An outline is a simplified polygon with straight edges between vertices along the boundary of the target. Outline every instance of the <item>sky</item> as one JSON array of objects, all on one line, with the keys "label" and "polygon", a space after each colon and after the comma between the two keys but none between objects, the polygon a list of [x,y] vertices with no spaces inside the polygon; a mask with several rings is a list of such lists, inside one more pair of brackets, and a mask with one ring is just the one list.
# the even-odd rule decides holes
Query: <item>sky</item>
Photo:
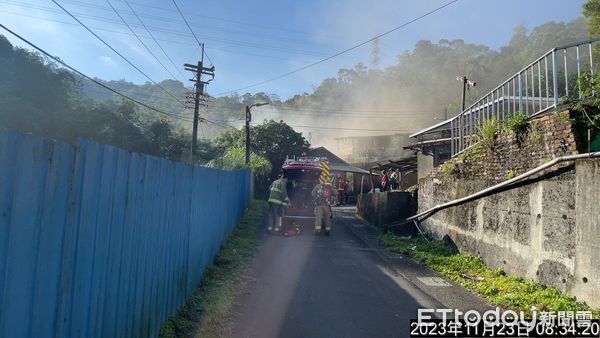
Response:
[{"label": "sky", "polygon": [[[176,0],[198,39],[205,44],[208,57],[204,63],[215,65],[216,76],[206,90],[210,95],[219,96],[300,68],[367,40],[379,34],[401,25],[445,4],[451,0],[343,0],[277,0],[212,0],[206,1]],[[192,76],[181,67],[186,62],[196,63],[199,57],[198,44],[178,12],[172,0],[86,0],[56,0],[156,83],[172,77],[184,82]],[[460,39],[497,48],[507,43],[515,26],[522,25],[530,29],[546,21],[567,21],[581,15],[582,0],[460,0],[439,11],[379,39],[380,68],[394,64],[399,54],[412,48],[418,40]],[[124,79],[136,83],[145,83],[148,79],[96,38],[50,0],[0,0],[0,22],[42,48],[88,75],[108,80]],[[284,99],[303,92],[311,92],[324,78],[335,76],[339,68],[350,68],[359,62],[370,64],[371,44],[367,45],[290,76],[239,91],[275,93]],[[111,4],[164,66],[160,64],[136,38],[112,8]],[[21,41],[8,37],[13,44],[23,46]],[[155,38],[155,42],[143,25],[147,27]]]}]

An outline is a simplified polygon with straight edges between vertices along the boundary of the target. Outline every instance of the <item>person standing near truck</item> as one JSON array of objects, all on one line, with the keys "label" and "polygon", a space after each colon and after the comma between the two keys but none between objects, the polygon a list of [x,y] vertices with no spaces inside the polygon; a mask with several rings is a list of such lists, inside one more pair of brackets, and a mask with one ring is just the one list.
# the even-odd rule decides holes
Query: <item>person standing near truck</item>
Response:
[{"label": "person standing near truck", "polygon": [[271,232],[277,232],[280,230],[282,223],[282,219],[284,206],[290,205],[290,200],[287,193],[287,179],[285,176],[281,176],[280,178],[272,182],[270,189],[270,193],[268,201],[269,205],[269,209],[268,230]]},{"label": "person standing near truck", "polygon": [[384,170],[382,171],[381,184],[381,192],[385,192],[390,191],[389,178],[386,170]]},{"label": "person standing near truck", "polygon": [[315,235],[320,235],[324,227],[324,235],[329,236],[331,230],[332,216],[332,211],[326,195],[326,189],[324,185],[320,181],[313,189],[311,194],[312,196],[315,208],[314,210],[315,216],[315,229],[314,231]]}]

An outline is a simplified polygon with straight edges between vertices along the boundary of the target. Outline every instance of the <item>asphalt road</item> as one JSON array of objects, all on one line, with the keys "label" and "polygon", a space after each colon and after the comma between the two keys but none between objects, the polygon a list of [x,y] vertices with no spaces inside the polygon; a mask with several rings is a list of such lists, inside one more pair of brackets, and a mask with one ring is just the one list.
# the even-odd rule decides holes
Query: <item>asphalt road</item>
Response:
[{"label": "asphalt road", "polygon": [[479,297],[409,259],[388,253],[376,244],[376,232],[354,216],[354,208],[336,208],[332,236],[315,236],[307,231],[298,236],[288,238],[264,235],[261,247],[248,272],[245,286],[237,297],[231,324],[233,337],[409,337],[409,319],[415,319],[419,308],[431,308],[486,309],[490,306]]}]

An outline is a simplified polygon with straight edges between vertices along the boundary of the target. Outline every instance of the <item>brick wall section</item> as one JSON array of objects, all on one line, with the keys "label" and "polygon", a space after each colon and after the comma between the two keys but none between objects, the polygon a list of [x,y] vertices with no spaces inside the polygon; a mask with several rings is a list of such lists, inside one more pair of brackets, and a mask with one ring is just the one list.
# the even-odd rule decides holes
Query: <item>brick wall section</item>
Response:
[{"label": "brick wall section", "polygon": [[558,113],[552,112],[536,118],[532,120],[528,131],[519,137],[511,132],[500,129],[493,148],[489,148],[479,145],[474,146],[450,160],[445,164],[438,167],[432,172],[432,176],[440,179],[449,178],[462,178],[487,180],[491,184],[498,183],[525,172],[558,157],[578,153],[569,111],[563,111]]}]

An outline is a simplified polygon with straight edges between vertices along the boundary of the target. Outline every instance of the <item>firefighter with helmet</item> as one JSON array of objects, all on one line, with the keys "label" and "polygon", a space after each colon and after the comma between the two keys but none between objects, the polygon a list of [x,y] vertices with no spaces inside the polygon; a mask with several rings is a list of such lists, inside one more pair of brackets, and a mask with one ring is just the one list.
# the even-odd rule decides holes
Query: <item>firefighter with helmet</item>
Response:
[{"label": "firefighter with helmet", "polygon": [[269,211],[268,228],[269,232],[279,232],[282,225],[282,221],[284,206],[290,205],[290,200],[288,196],[286,187],[287,183],[287,178],[282,175],[277,180],[273,181],[270,187],[270,193],[268,201],[269,205]]},{"label": "firefighter with helmet", "polygon": [[331,187],[326,187],[323,183],[319,182],[312,190],[312,196],[315,208],[314,210],[315,216],[315,229],[314,231],[315,235],[320,235],[324,227],[324,233],[327,237],[329,235],[331,230],[332,216],[332,212],[331,207],[328,200],[331,194]]}]

